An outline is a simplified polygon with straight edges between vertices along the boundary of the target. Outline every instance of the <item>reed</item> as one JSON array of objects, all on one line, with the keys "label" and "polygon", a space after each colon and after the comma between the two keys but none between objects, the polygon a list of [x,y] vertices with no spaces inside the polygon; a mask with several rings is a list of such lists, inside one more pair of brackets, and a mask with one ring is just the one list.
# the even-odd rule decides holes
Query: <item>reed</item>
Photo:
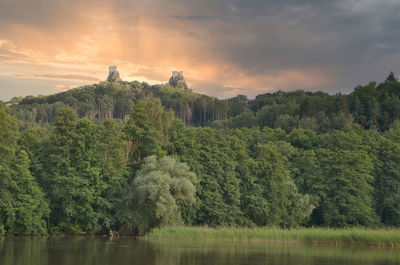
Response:
[{"label": "reed", "polygon": [[166,227],[156,228],[150,231],[145,237],[149,239],[172,239],[195,240],[218,240],[241,241],[301,241],[316,244],[332,244],[337,245],[341,244],[386,246],[395,247],[400,247],[400,229],[378,229],[356,228],[341,229],[323,228],[301,228],[293,229],[269,228],[264,227],[252,228],[218,227],[219,228],[201,227],[170,226]]}]

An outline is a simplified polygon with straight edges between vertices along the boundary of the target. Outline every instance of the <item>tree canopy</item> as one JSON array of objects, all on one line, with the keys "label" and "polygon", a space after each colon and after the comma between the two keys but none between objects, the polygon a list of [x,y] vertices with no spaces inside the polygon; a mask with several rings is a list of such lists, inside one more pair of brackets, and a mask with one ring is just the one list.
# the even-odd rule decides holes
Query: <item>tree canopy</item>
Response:
[{"label": "tree canopy", "polygon": [[151,85],[137,82],[104,82],[49,96],[17,98],[6,104],[0,104],[0,234],[34,234],[57,233],[80,234],[104,234],[110,230],[131,234],[143,234],[154,227],[171,224],[222,226],[270,226],[291,227],[304,226],[349,227],[354,226],[375,227],[384,226],[399,227],[400,207],[400,83],[392,73],[381,85],[374,82],[358,87],[348,95],[300,91],[268,93],[249,99],[242,95],[222,100],[166,85]]}]

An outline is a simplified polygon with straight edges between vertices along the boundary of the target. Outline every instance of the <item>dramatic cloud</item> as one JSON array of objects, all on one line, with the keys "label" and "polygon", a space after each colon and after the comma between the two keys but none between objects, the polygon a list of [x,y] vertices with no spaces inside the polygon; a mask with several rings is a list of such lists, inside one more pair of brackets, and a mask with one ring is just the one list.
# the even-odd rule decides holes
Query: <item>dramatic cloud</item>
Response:
[{"label": "dramatic cloud", "polygon": [[117,64],[124,79],[146,81],[152,83],[166,82],[172,70],[183,70],[190,87],[196,91],[222,97],[244,94],[251,96],[261,93],[276,90],[306,89],[333,92],[350,92],[355,85],[373,80],[382,81],[390,70],[400,73],[400,28],[400,2],[392,0],[290,0],[286,1],[236,0],[153,0],[145,1],[131,0],[87,0],[77,1],[55,0],[0,0],[0,99],[7,99],[11,96],[56,92],[77,85],[93,83],[106,78],[108,65]]}]

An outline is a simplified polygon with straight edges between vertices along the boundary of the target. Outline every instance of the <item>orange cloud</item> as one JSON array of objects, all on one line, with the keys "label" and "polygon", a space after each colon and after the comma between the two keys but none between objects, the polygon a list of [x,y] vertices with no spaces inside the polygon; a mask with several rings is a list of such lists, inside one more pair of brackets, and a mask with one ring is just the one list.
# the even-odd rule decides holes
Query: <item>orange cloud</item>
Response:
[{"label": "orange cloud", "polygon": [[49,74],[38,74],[34,75],[15,75],[15,77],[19,78],[38,79],[51,79],[60,80],[79,81],[89,81],[96,82],[101,81],[97,78],[92,76],[81,75],[77,75],[69,74],[71,75],[65,74],[67,75]]},{"label": "orange cloud", "polygon": [[[117,65],[124,79],[131,80],[147,81],[151,83],[167,82],[171,70],[183,70],[188,82],[195,90],[220,96],[232,96],[237,93],[251,95],[276,89],[299,88],[321,86],[329,81],[323,70],[299,67],[286,68],[270,71],[266,68],[261,71],[253,71],[229,59],[225,53],[214,42],[219,34],[208,29],[216,29],[229,32],[233,31],[233,26],[212,16],[176,16],[176,13],[185,12],[185,8],[177,4],[169,6],[161,2],[147,3],[134,1],[130,9],[123,10],[118,6],[122,1],[84,1],[80,3],[73,3],[69,6],[60,1],[50,4],[51,9],[36,12],[42,14],[32,23],[8,19],[0,28],[3,37],[0,41],[0,75],[11,76],[22,78],[35,78],[65,81],[75,81],[82,84],[106,79],[108,65]],[[239,37],[233,37],[222,42],[225,44]],[[243,45],[252,39],[243,37]],[[217,90],[221,87],[225,88],[221,93]],[[60,87],[70,87],[61,84],[56,90]]]}]

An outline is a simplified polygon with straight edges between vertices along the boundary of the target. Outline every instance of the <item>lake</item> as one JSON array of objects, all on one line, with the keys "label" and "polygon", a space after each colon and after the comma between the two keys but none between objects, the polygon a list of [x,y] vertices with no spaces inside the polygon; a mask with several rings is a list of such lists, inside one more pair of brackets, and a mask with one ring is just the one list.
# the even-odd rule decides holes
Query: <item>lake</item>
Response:
[{"label": "lake", "polygon": [[259,265],[263,264],[274,265],[331,265],[358,264],[362,265],[377,264],[381,265],[400,264],[400,250],[387,248],[316,246],[293,242],[285,243],[247,243],[225,242],[165,241],[136,240],[132,238],[125,238],[114,241],[109,241],[105,238],[67,237],[0,237],[0,265],[99,265],[103,264],[116,265],[134,264],[143,265],[208,265],[212,264],[227,265]]}]

